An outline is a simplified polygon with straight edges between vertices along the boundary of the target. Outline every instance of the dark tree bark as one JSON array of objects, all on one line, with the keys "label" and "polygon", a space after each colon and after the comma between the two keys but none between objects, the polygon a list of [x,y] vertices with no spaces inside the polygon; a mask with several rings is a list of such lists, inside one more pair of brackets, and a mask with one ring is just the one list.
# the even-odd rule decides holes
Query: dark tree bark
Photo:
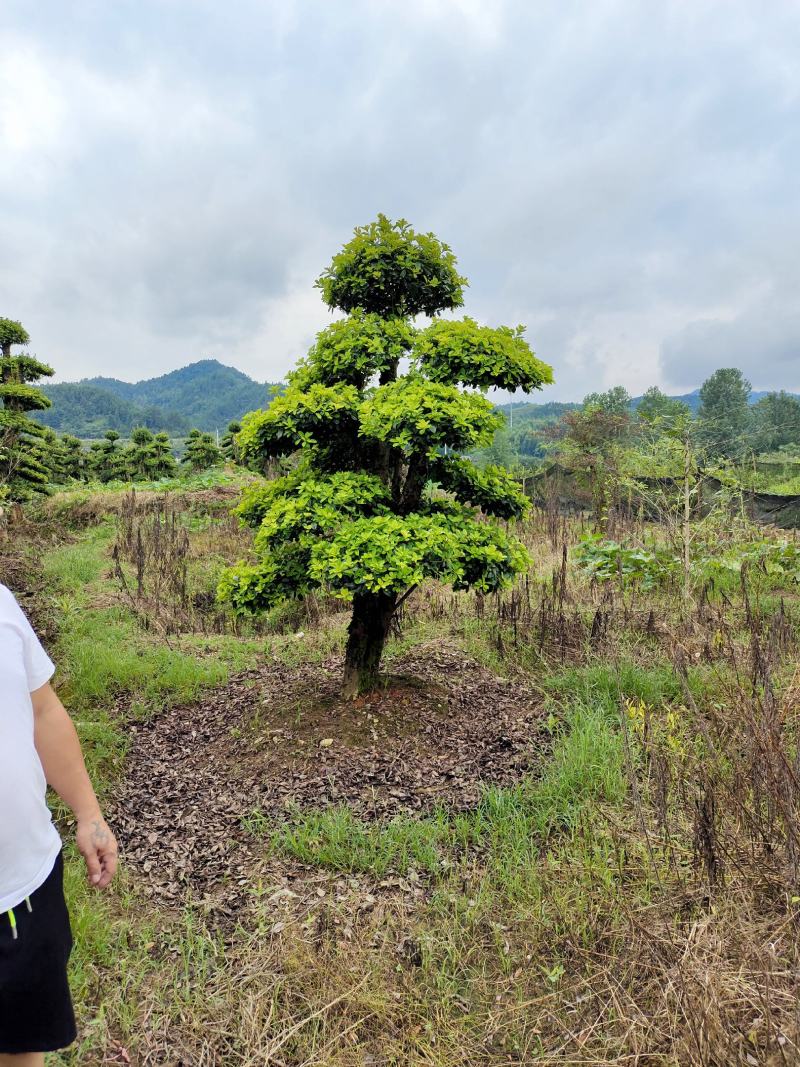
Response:
[{"label": "dark tree bark", "polygon": [[361,694],[375,688],[378,683],[378,669],[396,605],[396,597],[391,594],[359,594],[354,597],[352,618],[348,628],[348,637],[346,649],[342,695],[347,699],[354,699]]},{"label": "dark tree bark", "polygon": [[403,516],[419,510],[424,490],[429,474],[429,463],[426,457],[418,455],[413,457],[407,469],[399,504],[399,513]]}]

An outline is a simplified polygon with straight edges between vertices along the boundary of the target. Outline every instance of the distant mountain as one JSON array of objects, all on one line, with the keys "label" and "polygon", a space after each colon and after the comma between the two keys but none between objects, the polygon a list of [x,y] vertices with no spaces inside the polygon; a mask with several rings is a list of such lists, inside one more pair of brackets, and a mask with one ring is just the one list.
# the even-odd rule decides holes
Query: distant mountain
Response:
[{"label": "distant mountain", "polygon": [[143,425],[155,430],[165,430],[173,436],[181,436],[194,427],[207,431],[224,430],[231,421],[239,419],[248,411],[265,406],[269,398],[271,385],[258,383],[240,371],[214,360],[202,360],[159,377],[134,383],[103,377],[85,379],[79,382],[48,385],[44,390],[52,402],[52,408],[41,414],[41,421],[62,433],[70,433],[83,438],[100,436],[110,428],[126,436],[135,426]]},{"label": "distant mountain", "polygon": [[558,402],[554,401],[542,403],[512,402],[507,401],[496,405],[497,410],[504,414],[510,421],[515,428],[520,429],[524,426],[532,429],[557,421],[568,411],[579,409],[583,405],[573,402]]},{"label": "distant mountain", "polygon": [[51,408],[39,413],[39,421],[61,433],[69,433],[82,438],[100,437],[110,428],[127,437],[135,426],[144,426],[157,431],[163,429],[173,436],[180,436],[192,429],[187,419],[176,411],[166,411],[155,405],[141,406],[124,399],[101,387],[81,382],[48,385],[45,390],[52,403]]}]

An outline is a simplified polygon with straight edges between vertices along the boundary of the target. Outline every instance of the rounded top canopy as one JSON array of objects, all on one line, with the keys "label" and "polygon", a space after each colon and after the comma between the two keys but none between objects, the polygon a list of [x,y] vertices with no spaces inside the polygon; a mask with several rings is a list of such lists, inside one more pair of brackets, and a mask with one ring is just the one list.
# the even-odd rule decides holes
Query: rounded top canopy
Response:
[{"label": "rounded top canopy", "polygon": [[0,317],[0,349],[10,345],[27,345],[30,340],[29,335],[25,329],[19,321]]},{"label": "rounded top canopy", "polygon": [[335,257],[316,283],[327,305],[349,313],[357,309],[389,318],[422,315],[433,316],[443,310],[462,306],[466,279],[457,273],[455,257],[449,247],[432,234],[417,234],[405,220],[393,221],[381,214],[374,223],[356,228],[354,236]]}]

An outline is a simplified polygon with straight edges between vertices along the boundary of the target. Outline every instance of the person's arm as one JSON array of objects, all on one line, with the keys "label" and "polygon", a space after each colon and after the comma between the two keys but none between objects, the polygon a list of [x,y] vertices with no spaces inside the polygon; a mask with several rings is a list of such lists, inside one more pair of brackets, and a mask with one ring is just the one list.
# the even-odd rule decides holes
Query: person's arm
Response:
[{"label": "person's arm", "polygon": [[47,683],[30,694],[34,710],[35,744],[48,783],[72,810],[77,820],[76,843],[85,860],[90,884],[104,889],[111,881],[117,868],[117,843],[102,814],[86,769],[78,737],[73,723],[51,685]]}]

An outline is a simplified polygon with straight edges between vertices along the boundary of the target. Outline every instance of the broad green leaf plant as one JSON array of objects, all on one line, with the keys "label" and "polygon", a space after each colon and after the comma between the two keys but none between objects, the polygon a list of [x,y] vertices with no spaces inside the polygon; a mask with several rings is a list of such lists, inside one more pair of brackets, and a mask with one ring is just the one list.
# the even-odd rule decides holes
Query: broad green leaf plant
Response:
[{"label": "broad green leaf plant", "polygon": [[488,593],[509,584],[529,563],[525,547],[496,521],[522,517],[528,501],[502,467],[479,469],[462,453],[488,446],[503,420],[484,393],[491,386],[529,391],[552,381],[552,369],[535,357],[521,328],[490,328],[470,319],[442,320],[437,315],[461,307],[466,280],[457,273],[453,252],[432,234],[417,234],[405,220],[393,222],[381,214],[375,222],[359,229],[316,282],[328,307],[345,314],[323,330],[290,377],[287,389],[264,409],[247,414],[235,439],[238,453],[253,469],[264,470],[269,459],[296,454],[299,462],[289,475],[248,488],[237,509],[242,520],[256,528],[257,563],[241,563],[223,573],[218,593],[238,612],[262,612],[283,599],[322,589],[353,603],[345,659],[343,694],[351,698],[374,687],[393,614],[406,596],[427,578]]}]

